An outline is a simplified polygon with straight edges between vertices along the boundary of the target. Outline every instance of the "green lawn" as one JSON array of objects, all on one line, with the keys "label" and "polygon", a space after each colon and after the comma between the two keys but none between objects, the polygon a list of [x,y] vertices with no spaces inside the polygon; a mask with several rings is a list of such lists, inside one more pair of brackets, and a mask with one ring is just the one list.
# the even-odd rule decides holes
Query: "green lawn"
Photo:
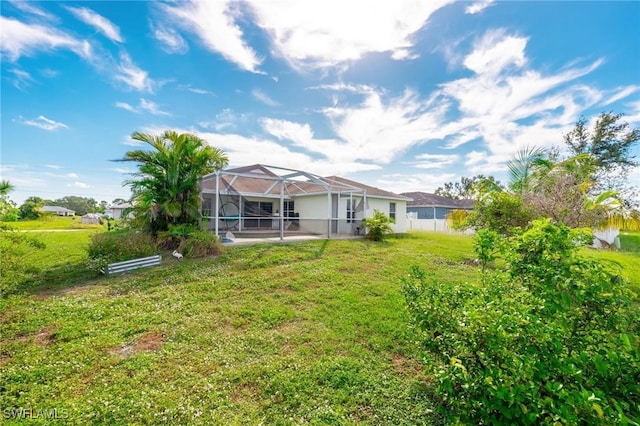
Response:
[{"label": "green lawn", "polygon": [[43,230],[66,229],[105,229],[105,225],[98,225],[82,224],[80,216],[74,217],[64,217],[47,215],[37,220],[22,220],[14,222],[2,222],[5,224],[13,228],[21,230]]},{"label": "green lawn", "polygon": [[620,236],[621,249],[626,252],[632,252],[630,253],[640,254],[640,233],[622,232]]},{"label": "green lawn", "polygon": [[[217,259],[177,261],[167,257],[162,266],[119,277],[96,278],[76,286],[51,282],[27,295],[10,297],[0,302],[0,374],[2,378],[1,409],[56,409],[65,417],[60,424],[320,424],[433,424],[430,382],[411,335],[400,289],[400,279],[414,263],[431,272],[442,285],[479,279],[479,268],[468,264],[473,257],[471,238],[441,234],[417,233],[378,244],[363,240],[332,240],[230,247]],[[640,258],[631,254],[611,253],[613,258],[632,264]],[[640,288],[640,273],[625,270],[636,288]]]}]

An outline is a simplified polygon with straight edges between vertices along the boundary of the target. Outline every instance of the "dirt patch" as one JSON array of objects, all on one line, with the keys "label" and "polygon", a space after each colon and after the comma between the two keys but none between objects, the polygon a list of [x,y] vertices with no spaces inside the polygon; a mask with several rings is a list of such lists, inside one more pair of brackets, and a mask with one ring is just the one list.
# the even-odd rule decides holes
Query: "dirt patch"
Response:
[{"label": "dirt patch", "polygon": [[391,363],[395,372],[402,375],[414,377],[422,381],[428,382],[429,381],[428,377],[424,375],[424,365],[418,360],[408,358],[403,355],[399,354],[394,354],[391,360]]},{"label": "dirt patch", "polygon": [[34,344],[40,346],[45,346],[52,343],[56,339],[56,334],[53,326],[47,326],[38,333],[34,335]]},{"label": "dirt patch", "polygon": [[246,383],[233,389],[230,398],[235,403],[244,403],[252,401],[256,401],[258,398],[258,392],[256,388],[252,384]]},{"label": "dirt patch", "polygon": [[157,331],[150,331],[140,335],[136,342],[135,342],[110,350],[111,355],[118,355],[122,358],[128,358],[142,351],[153,351],[161,347],[164,342],[165,335]]}]

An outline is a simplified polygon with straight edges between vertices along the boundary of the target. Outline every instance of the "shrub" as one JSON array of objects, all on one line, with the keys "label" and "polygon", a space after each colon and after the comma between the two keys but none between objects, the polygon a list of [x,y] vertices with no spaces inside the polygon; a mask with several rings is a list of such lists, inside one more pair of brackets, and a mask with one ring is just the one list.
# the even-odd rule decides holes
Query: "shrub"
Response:
[{"label": "shrub", "polygon": [[129,260],[153,255],[158,253],[158,249],[151,235],[146,233],[124,230],[95,234],[92,238],[88,251],[89,262],[88,267],[93,270],[98,271],[104,268],[110,263]]},{"label": "shrub", "polygon": [[524,229],[533,217],[533,213],[524,205],[522,198],[516,195],[505,192],[494,192],[486,195],[477,202],[472,213],[467,218],[467,226],[476,229],[490,229],[502,235],[513,235],[519,229]]},{"label": "shrub", "polygon": [[382,241],[386,235],[393,232],[393,228],[389,225],[394,221],[379,210],[374,210],[374,215],[371,217],[362,219],[362,222],[366,229],[367,233],[367,238],[374,241]]},{"label": "shrub", "polygon": [[28,256],[37,250],[41,250],[45,248],[45,244],[39,240],[25,233],[16,230],[4,224],[0,224],[0,297],[5,297],[15,292],[28,277],[30,273],[30,264]]},{"label": "shrub", "polygon": [[183,246],[182,254],[187,257],[203,257],[219,255],[222,251],[222,245],[216,235],[211,232],[204,230],[197,230],[190,233]]},{"label": "shrub", "polygon": [[159,247],[165,250],[177,250],[186,257],[202,257],[218,255],[221,251],[222,247],[217,236],[209,231],[198,229],[196,225],[186,224],[169,225],[169,230],[158,232],[157,242]]},{"label": "shrub", "polygon": [[453,286],[443,286],[432,280],[419,267],[413,267],[409,276],[403,280],[403,292],[416,329],[424,346],[441,402],[439,409],[449,422],[469,424],[635,424],[640,415],[640,348],[638,311],[631,306],[631,297],[622,278],[608,265],[580,258],[575,242],[583,240],[586,233],[542,220],[534,221],[530,229],[505,241],[506,272],[497,271],[485,279],[483,285],[466,284]]}]

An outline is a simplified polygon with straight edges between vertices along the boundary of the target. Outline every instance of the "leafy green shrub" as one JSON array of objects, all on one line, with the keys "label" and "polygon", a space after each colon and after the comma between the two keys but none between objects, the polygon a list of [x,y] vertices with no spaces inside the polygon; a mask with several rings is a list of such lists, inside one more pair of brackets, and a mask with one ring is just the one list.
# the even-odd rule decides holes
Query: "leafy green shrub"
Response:
[{"label": "leafy green shrub", "polygon": [[135,259],[137,258],[150,256],[158,253],[158,249],[151,235],[146,233],[126,230],[95,234],[92,239],[88,249],[88,267],[93,270],[98,271],[104,268],[110,263]]},{"label": "leafy green shrub", "polygon": [[221,253],[222,247],[217,236],[209,231],[198,229],[196,225],[188,224],[182,224],[178,225],[169,225],[169,231],[158,231],[157,243],[159,247],[165,250],[176,250],[188,257],[199,257],[214,256]]},{"label": "leafy green shrub", "polygon": [[30,264],[28,256],[37,251],[45,248],[45,244],[39,240],[27,234],[18,231],[4,224],[0,224],[0,297],[5,297],[15,292],[29,275],[30,271]]},{"label": "leafy green shrub", "polygon": [[487,266],[494,261],[502,249],[502,242],[500,237],[497,232],[489,229],[482,229],[477,232],[474,241],[474,250],[478,257],[478,259],[482,268],[483,278],[486,272]]},{"label": "leafy green shrub", "polygon": [[197,230],[197,226],[192,224],[182,224],[176,225],[170,224],[167,231],[159,231],[156,240],[159,247],[164,250],[173,250],[177,249],[178,251],[182,252],[186,240],[193,232]]},{"label": "leafy green shrub", "polygon": [[197,230],[190,233],[183,246],[182,254],[188,257],[195,257],[193,258],[219,255],[222,251],[222,247],[223,247],[218,238],[214,233],[204,230]]},{"label": "leafy green shrub", "polygon": [[513,235],[519,229],[524,229],[533,217],[533,213],[524,205],[522,198],[516,195],[505,192],[496,192],[485,195],[477,202],[472,213],[467,218],[467,227],[471,227],[475,229],[491,229],[502,235]]},{"label": "leafy green shrub", "polygon": [[471,424],[636,424],[640,416],[640,363],[639,314],[631,303],[631,297],[622,278],[608,265],[579,257],[576,243],[585,238],[585,233],[542,220],[534,221],[530,229],[505,241],[506,272],[497,272],[486,278],[483,285],[468,284],[445,287],[432,280],[419,267],[412,267],[409,277],[403,279],[403,292],[416,329],[424,346],[441,402],[439,409],[448,422]]},{"label": "leafy green shrub", "polygon": [[368,239],[375,241],[382,241],[386,235],[393,232],[393,228],[389,225],[394,221],[379,210],[374,210],[374,215],[371,217],[362,219],[362,224],[365,226],[367,234],[366,235]]}]

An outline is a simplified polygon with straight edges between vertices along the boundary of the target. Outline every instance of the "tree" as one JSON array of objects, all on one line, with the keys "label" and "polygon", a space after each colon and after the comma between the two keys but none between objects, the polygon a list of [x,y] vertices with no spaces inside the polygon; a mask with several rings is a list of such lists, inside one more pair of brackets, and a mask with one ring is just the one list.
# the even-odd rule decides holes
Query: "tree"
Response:
[{"label": "tree", "polygon": [[592,192],[601,192],[605,190],[614,190],[624,193],[628,192],[628,175],[631,169],[639,164],[630,150],[640,141],[640,129],[631,127],[628,123],[623,121],[624,114],[615,114],[611,112],[603,112],[597,118],[592,130],[587,129],[587,120],[582,116],[571,131],[564,135],[564,141],[572,155],[589,154],[593,157],[595,168],[592,179],[595,183],[592,188]]},{"label": "tree", "polygon": [[200,179],[205,175],[228,166],[228,158],[222,150],[207,145],[205,141],[193,134],[179,134],[174,131],[166,131],[158,136],[137,132],[132,133],[132,139],[148,144],[153,150],[136,150],[127,152],[124,158],[117,161],[138,162],[138,171],[134,174],[135,178],[124,182],[132,188],[134,204],[134,214],[141,223],[155,235],[160,231],[167,231],[170,224],[197,224],[201,216],[201,199],[199,189]]},{"label": "tree", "polygon": [[12,191],[15,189],[14,185],[12,184],[7,180],[4,180],[0,181],[0,196],[3,195],[7,195]]},{"label": "tree", "polygon": [[67,208],[76,212],[77,215],[83,215],[89,213],[95,212],[98,205],[96,199],[77,196],[65,196],[65,197],[58,199],[53,202],[53,205],[55,205]]},{"label": "tree", "polygon": [[502,187],[501,183],[491,176],[478,175],[470,178],[464,176],[460,178],[460,182],[448,182],[444,184],[444,186],[436,189],[435,194],[453,199],[477,199],[485,186],[500,188]]},{"label": "tree", "polygon": [[26,199],[24,203],[19,207],[20,214],[20,218],[32,220],[37,219],[42,215],[41,208],[45,205],[43,199],[37,196],[33,196]]},{"label": "tree", "polygon": [[556,223],[561,223],[572,228],[583,227],[603,227],[616,226],[633,230],[640,227],[640,223],[624,210],[624,206],[616,191],[594,191],[592,178],[597,168],[597,163],[594,157],[588,153],[577,154],[561,160],[552,152],[530,146],[519,151],[508,163],[510,178],[507,191],[497,189],[483,194],[476,205],[474,211],[465,221],[465,225],[477,228],[487,228],[504,235],[510,235],[516,227],[524,228],[531,220],[541,218],[550,218]]},{"label": "tree", "polygon": [[14,190],[14,186],[10,182],[6,180],[2,180],[0,183],[0,221],[12,222],[17,220],[19,217],[19,211],[16,207],[16,203],[8,198],[8,193]]}]

